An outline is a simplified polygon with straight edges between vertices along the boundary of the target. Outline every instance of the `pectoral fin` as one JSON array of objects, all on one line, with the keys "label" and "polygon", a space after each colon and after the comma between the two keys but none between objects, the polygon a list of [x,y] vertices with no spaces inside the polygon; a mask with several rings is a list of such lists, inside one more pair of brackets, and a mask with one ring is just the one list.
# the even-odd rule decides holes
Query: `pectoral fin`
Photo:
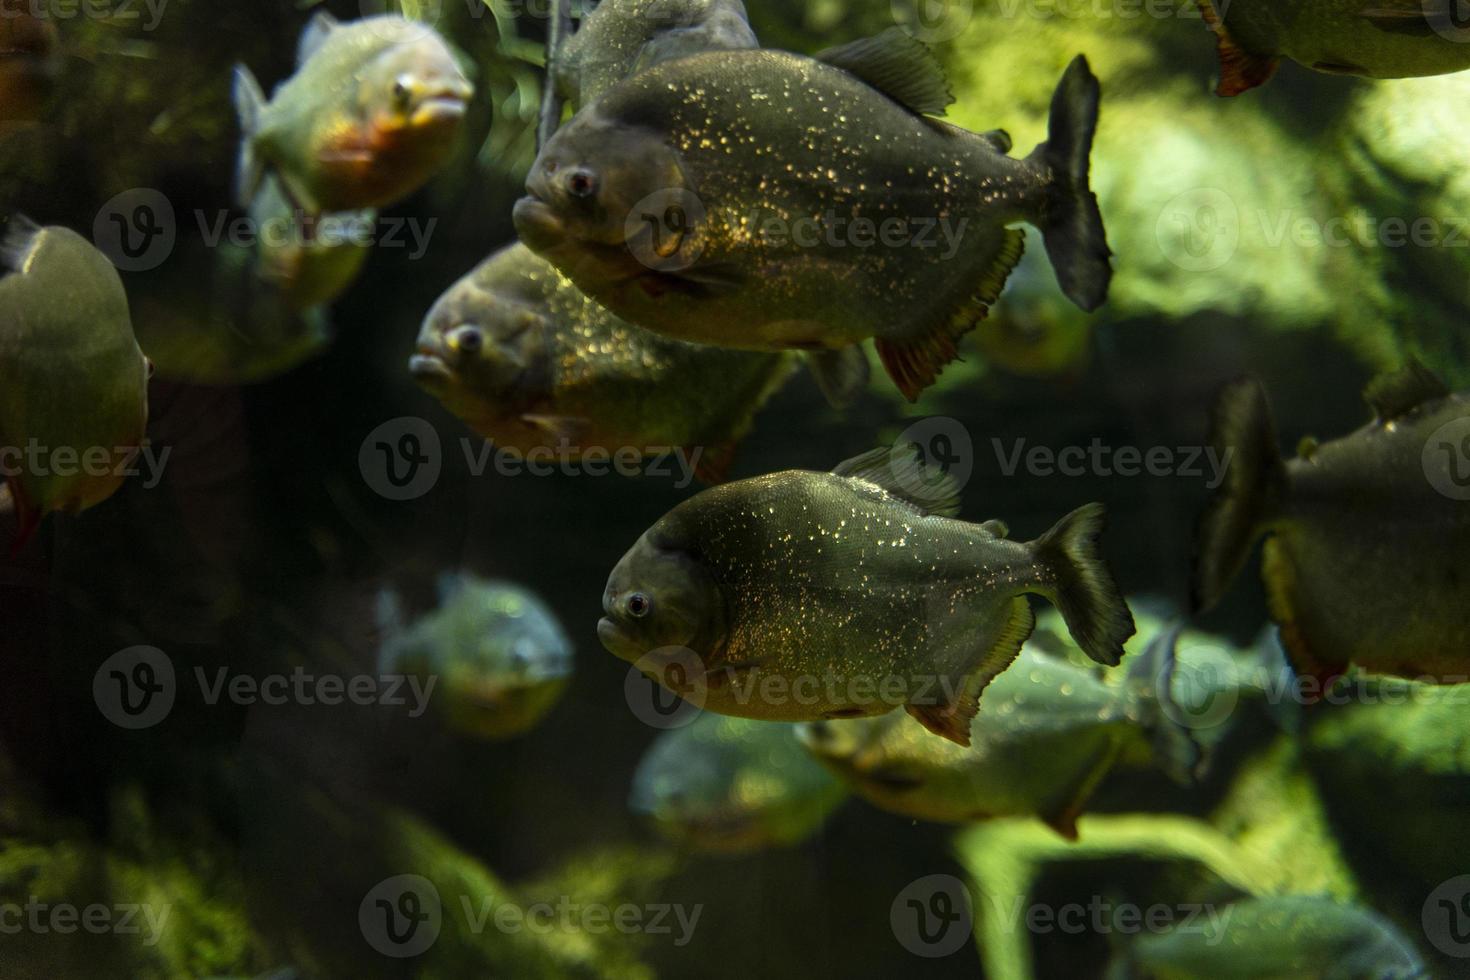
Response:
[{"label": "pectoral fin", "polygon": [[1122,743],[1117,739],[1108,739],[1090,761],[1082,767],[1075,780],[1066,786],[1051,805],[1037,816],[1066,840],[1075,842],[1079,837],[1077,823],[1093,793],[1115,763],[1121,751]]},{"label": "pectoral fin", "polygon": [[1220,77],[1216,91],[1219,96],[1228,97],[1235,96],[1265,83],[1272,77],[1279,64],[1279,58],[1250,52],[1241,46],[1230,33],[1216,9],[1213,0],[1196,0],[1204,20],[1217,37],[1217,46],[1220,65]]},{"label": "pectoral fin", "polygon": [[521,421],[537,429],[560,443],[573,443],[591,426],[590,420],[584,418],[540,415],[523,415]]},{"label": "pectoral fin", "polygon": [[833,408],[843,409],[849,406],[867,387],[870,380],[870,366],[862,346],[852,346],[843,349],[810,352],[806,355],[807,365],[824,396]]},{"label": "pectoral fin", "polygon": [[1421,363],[1411,359],[1402,371],[1374,379],[1365,392],[1365,399],[1377,414],[1379,423],[1383,424],[1403,418],[1424,405],[1445,399],[1450,393],[1443,381]]},{"label": "pectoral fin", "polygon": [[970,727],[978,711],[980,696],[991,681],[1011,665],[1019,654],[1022,646],[1035,628],[1035,618],[1028,601],[1022,596],[1013,600],[1008,619],[994,645],[984,655],[975,669],[963,678],[951,701],[939,704],[907,704],[904,709],[929,731],[965,747],[971,746]]},{"label": "pectoral fin", "polygon": [[933,384],[945,366],[958,359],[957,341],[987,317],[991,306],[997,301],[1009,277],[1024,253],[1025,233],[1019,229],[1008,229],[999,253],[983,276],[975,292],[941,323],[918,335],[904,338],[877,338],[875,345],[886,370],[908,400],[914,403],[926,388]]}]

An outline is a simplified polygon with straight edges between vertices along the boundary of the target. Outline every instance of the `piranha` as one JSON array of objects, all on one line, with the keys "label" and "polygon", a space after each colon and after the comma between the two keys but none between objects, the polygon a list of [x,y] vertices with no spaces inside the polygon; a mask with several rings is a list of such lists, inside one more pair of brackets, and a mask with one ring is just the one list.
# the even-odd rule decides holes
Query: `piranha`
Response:
[{"label": "piranha", "polygon": [[43,115],[61,69],[59,36],[52,19],[40,17],[15,9],[0,15],[0,132],[13,125],[38,121]]},{"label": "piranha", "polygon": [[129,466],[143,444],[148,415],[148,381],[153,368],[135,339],[124,285],[109,259],[79,234],[63,227],[42,227],[16,215],[0,241],[0,458],[18,523],[17,548],[25,543],[48,512],[79,513],[108,499],[123,483]]},{"label": "piranha", "polygon": [[291,207],[279,180],[272,174],[264,178],[249,211],[259,235],[256,275],[272,290],[286,310],[297,314],[331,303],[356,280],[371,251],[372,231],[378,215],[372,210],[316,215]]},{"label": "piranha", "polygon": [[1323,897],[1284,896],[1247,899],[1227,905],[1197,922],[1163,931],[1146,930],[1122,940],[1106,975],[1109,980],[1254,980],[1264,977],[1328,980],[1427,980],[1432,974],[1411,941],[1391,922],[1368,908]]},{"label": "piranha", "polygon": [[584,18],[576,33],[564,42],[553,68],[559,94],[578,110],[618,82],[642,70],[667,61],[706,51],[758,49],[759,45],[742,0],[604,0]]},{"label": "piranha", "polygon": [[800,843],[814,834],[847,795],[845,787],[802,749],[791,726],[704,713],[686,726],[662,733],[644,755],[635,772],[630,802],[632,811],[650,817],[660,833],[672,842],[704,853],[745,854]]},{"label": "piranha", "polygon": [[1014,542],[1000,521],[979,525],[959,521],[959,485],[909,445],[866,453],[826,473],[790,471],[712,488],[679,505],[645,533],[613,570],[604,593],[599,637],[609,650],[673,692],[719,714],[775,721],[801,721],[882,715],[902,706],[930,731],[967,746],[982,690],[1014,661],[1035,623],[1027,595],[1038,595],[1059,607],[1070,633],[1091,659],[1115,666],[1134,627],[1130,612],[1097,548],[1106,515],[1102,504],[1086,505],[1032,543]]},{"label": "piranha", "polygon": [[1451,392],[1425,367],[1413,362],[1401,372],[1379,378],[1367,388],[1366,399],[1377,417],[1358,432],[1328,443],[1304,440],[1295,459],[1283,461],[1267,396],[1260,383],[1247,378],[1226,388],[1217,405],[1213,439],[1217,449],[1231,448],[1237,454],[1219,494],[1202,519],[1198,533],[1193,588],[1196,608],[1206,612],[1218,603],[1260,539],[1265,536],[1264,576],[1273,620],[1281,627],[1282,641],[1298,673],[1328,683],[1354,665],[1369,672],[1452,684],[1470,677],[1470,579],[1464,568],[1470,537],[1470,398]]},{"label": "piranha", "polygon": [[547,448],[584,454],[590,449],[612,454],[626,448],[651,455],[683,447],[706,482],[722,482],[758,410],[788,380],[794,364],[787,355],[729,351],[671,340],[626,324],[584,295],[552,266],[521,245],[513,245],[493,255],[443,295],[427,316],[409,369],[419,384],[495,446],[521,454]]},{"label": "piranha", "polygon": [[1199,752],[1188,731],[1160,706],[1174,667],[1172,638],[1164,633],[1143,652],[1131,655],[1126,682],[1106,685],[1094,670],[1035,650],[1028,644],[1012,667],[995,680],[971,726],[969,749],[935,738],[902,713],[862,720],[807,722],[797,732],[804,745],[860,795],[883,810],[919,820],[955,823],[1002,817],[1036,816],[1068,839],[1077,839],[1076,823],[1097,787],[1117,765],[1161,769],[1181,784],[1191,783]]},{"label": "piranha", "polygon": [[382,637],[380,661],[385,670],[438,680],[436,699],[444,706],[448,727],[467,736],[488,740],[505,740],[532,730],[560,699],[573,671],[573,648],[553,612],[537,596],[517,586],[456,573],[440,578],[438,609],[408,625],[397,594],[385,591],[379,598],[378,624]]},{"label": "piranha", "polygon": [[1196,0],[1207,24],[1216,35],[1220,67],[1217,95],[1232,97],[1268,82],[1284,57],[1320,72],[1384,79],[1436,75],[1470,70],[1470,31],[1455,9],[1460,0]]},{"label": "piranha", "polygon": [[266,173],[277,173],[293,205],[313,214],[354,211],[388,206],[416,191],[444,165],[459,133],[473,88],[446,42],[425,24],[394,16],[375,17],[344,24],[321,12],[307,26],[299,43],[297,71],[267,100],[248,67],[236,66],[234,95],[243,135],[237,179],[237,204],[249,208]]},{"label": "piranha", "polygon": [[738,349],[818,351],[827,370],[839,374],[862,358],[860,345],[873,338],[885,368],[912,401],[958,356],[956,341],[984,319],[1024,251],[1023,221],[1039,226],[1066,296],[1088,312],[1102,304],[1111,278],[1110,254],[1088,171],[1101,87],[1081,56],[1067,69],[1053,99],[1048,140],[1024,160],[1010,157],[1011,139],[1002,132],[975,134],[937,120],[954,98],[930,49],[896,29],[810,58],[770,50],[710,52],[665,62],[615,85],[558,131],[535,162],[514,215],[521,238],[595,299],[632,323],[682,339]]}]

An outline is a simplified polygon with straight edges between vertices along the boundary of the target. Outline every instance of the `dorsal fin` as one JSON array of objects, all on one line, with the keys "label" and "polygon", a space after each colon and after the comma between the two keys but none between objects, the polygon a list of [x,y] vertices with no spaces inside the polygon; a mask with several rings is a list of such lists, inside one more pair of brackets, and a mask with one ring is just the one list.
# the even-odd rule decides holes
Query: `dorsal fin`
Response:
[{"label": "dorsal fin", "polygon": [[11,216],[0,239],[0,275],[23,272],[27,260],[38,241],[42,228],[26,216],[19,214]]},{"label": "dorsal fin", "polygon": [[338,20],[327,11],[319,11],[304,28],[298,44],[297,59],[297,67],[304,65],[320,48],[332,31],[339,26]]},{"label": "dorsal fin", "polygon": [[1008,524],[1000,520],[990,520],[981,525],[982,529],[996,538],[1004,540],[1009,538],[1010,534],[1010,530]]},{"label": "dorsal fin", "polygon": [[1436,375],[1416,359],[1410,359],[1401,371],[1376,378],[1366,389],[1364,397],[1377,414],[1379,422],[1386,423],[1402,418],[1423,405],[1446,398],[1449,394],[1448,388]]},{"label": "dorsal fin", "polygon": [[891,28],[878,35],[826,50],[816,55],[816,59],[850,73],[916,113],[942,117],[955,99],[942,67],[928,46],[899,28]]},{"label": "dorsal fin", "polygon": [[893,447],[876,449],[840,464],[832,471],[835,475],[857,479],[873,484],[895,498],[909,504],[921,515],[956,517],[960,511],[960,486],[958,480],[938,466],[927,462],[920,447],[912,442]]}]

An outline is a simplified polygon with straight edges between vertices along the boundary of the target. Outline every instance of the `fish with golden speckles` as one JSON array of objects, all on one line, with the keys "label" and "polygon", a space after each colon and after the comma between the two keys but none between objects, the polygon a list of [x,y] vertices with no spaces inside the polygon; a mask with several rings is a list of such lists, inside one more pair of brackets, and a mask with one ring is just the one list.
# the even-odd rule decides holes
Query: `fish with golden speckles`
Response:
[{"label": "fish with golden speckles", "polygon": [[1097,547],[1105,519],[1102,504],[1084,506],[1031,544],[1011,541],[1003,524],[975,525],[958,520],[958,487],[909,445],[866,453],[829,473],[785,472],[710,489],[678,506],[643,535],[612,572],[604,594],[599,636],[606,648],[680,695],[718,713],[771,721],[799,721],[883,715],[901,706],[934,733],[966,746],[983,689],[1013,662],[1035,622],[1027,596],[1038,595],[1058,606],[1071,634],[1094,661],[1115,666],[1135,625]]},{"label": "fish with golden speckles", "polygon": [[789,355],[725,350],[675,341],[625,323],[580,292],[550,264],[517,243],[493,255],[443,295],[426,317],[409,369],[421,386],[497,447],[523,454],[546,448],[584,453],[591,448],[612,453],[628,448],[651,455],[672,448],[688,449],[702,479],[720,483],[760,407],[789,379],[795,364]]},{"label": "fish with golden speckles", "polygon": [[856,346],[874,338],[884,366],[912,401],[959,355],[955,343],[987,316],[1024,249],[1023,221],[1040,227],[1061,286],[1072,301],[1089,312],[1104,302],[1111,276],[1110,252],[1087,172],[1101,88],[1081,56],[1068,68],[1054,97],[1048,141],[1023,160],[1009,157],[1010,138],[1001,132],[974,134],[935,119],[953,99],[941,69],[926,46],[897,30],[810,58],[770,50],[710,52],[659,64],[611,88],[557,132],[542,150],[514,216],[523,242],[561,268],[581,289],[630,322],[681,339],[739,349],[816,351],[828,371],[841,376]]}]

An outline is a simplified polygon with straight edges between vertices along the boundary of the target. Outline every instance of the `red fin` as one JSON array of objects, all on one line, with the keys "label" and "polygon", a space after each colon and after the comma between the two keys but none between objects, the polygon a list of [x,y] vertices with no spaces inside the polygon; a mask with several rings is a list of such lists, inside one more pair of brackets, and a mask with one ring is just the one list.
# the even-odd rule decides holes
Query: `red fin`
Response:
[{"label": "red fin", "polygon": [[1279,64],[1279,58],[1254,54],[1241,47],[1229,33],[1222,19],[1215,9],[1212,0],[1197,0],[1203,19],[1217,37],[1217,47],[1220,64],[1220,77],[1216,92],[1220,97],[1232,97],[1264,84],[1273,76]]},{"label": "red fin", "polygon": [[924,705],[907,704],[904,709],[929,731],[965,747],[971,746],[970,728],[979,708],[979,700],[986,687],[1015,661],[1024,643],[1035,629],[1035,618],[1026,597],[1017,597],[1012,602],[1011,608],[995,642],[969,674],[965,676],[952,701],[946,704]]},{"label": "red fin", "polygon": [[931,732],[966,748],[971,746],[970,726],[978,710],[978,698],[971,695],[961,695],[952,703],[941,705],[906,705],[905,710],[922,725]]},{"label": "red fin", "polygon": [[974,293],[942,324],[918,336],[897,339],[879,338],[875,340],[875,347],[887,372],[910,402],[916,402],[924,390],[935,382],[945,366],[959,359],[957,340],[975,329],[988,315],[991,305],[997,301],[1007,280],[1024,253],[1025,233],[1019,229],[1009,229],[998,254]]},{"label": "red fin", "polygon": [[702,483],[712,486],[727,482],[738,448],[738,443],[727,442],[715,446],[702,449],[695,467],[695,475]]},{"label": "red fin", "polygon": [[1267,541],[1264,551],[1262,576],[1267,588],[1267,595],[1271,616],[1280,628],[1282,646],[1288,654],[1293,669],[1299,678],[1311,678],[1319,685],[1315,694],[1303,693],[1306,704],[1318,703],[1336,680],[1344,675],[1345,666],[1329,666],[1316,655],[1301,628],[1296,614],[1295,576],[1288,558],[1278,541],[1273,538]]},{"label": "red fin", "polygon": [[1061,836],[1070,842],[1075,842],[1080,838],[1076,823],[1081,814],[1077,811],[1070,810],[1062,814],[1043,821]]}]

